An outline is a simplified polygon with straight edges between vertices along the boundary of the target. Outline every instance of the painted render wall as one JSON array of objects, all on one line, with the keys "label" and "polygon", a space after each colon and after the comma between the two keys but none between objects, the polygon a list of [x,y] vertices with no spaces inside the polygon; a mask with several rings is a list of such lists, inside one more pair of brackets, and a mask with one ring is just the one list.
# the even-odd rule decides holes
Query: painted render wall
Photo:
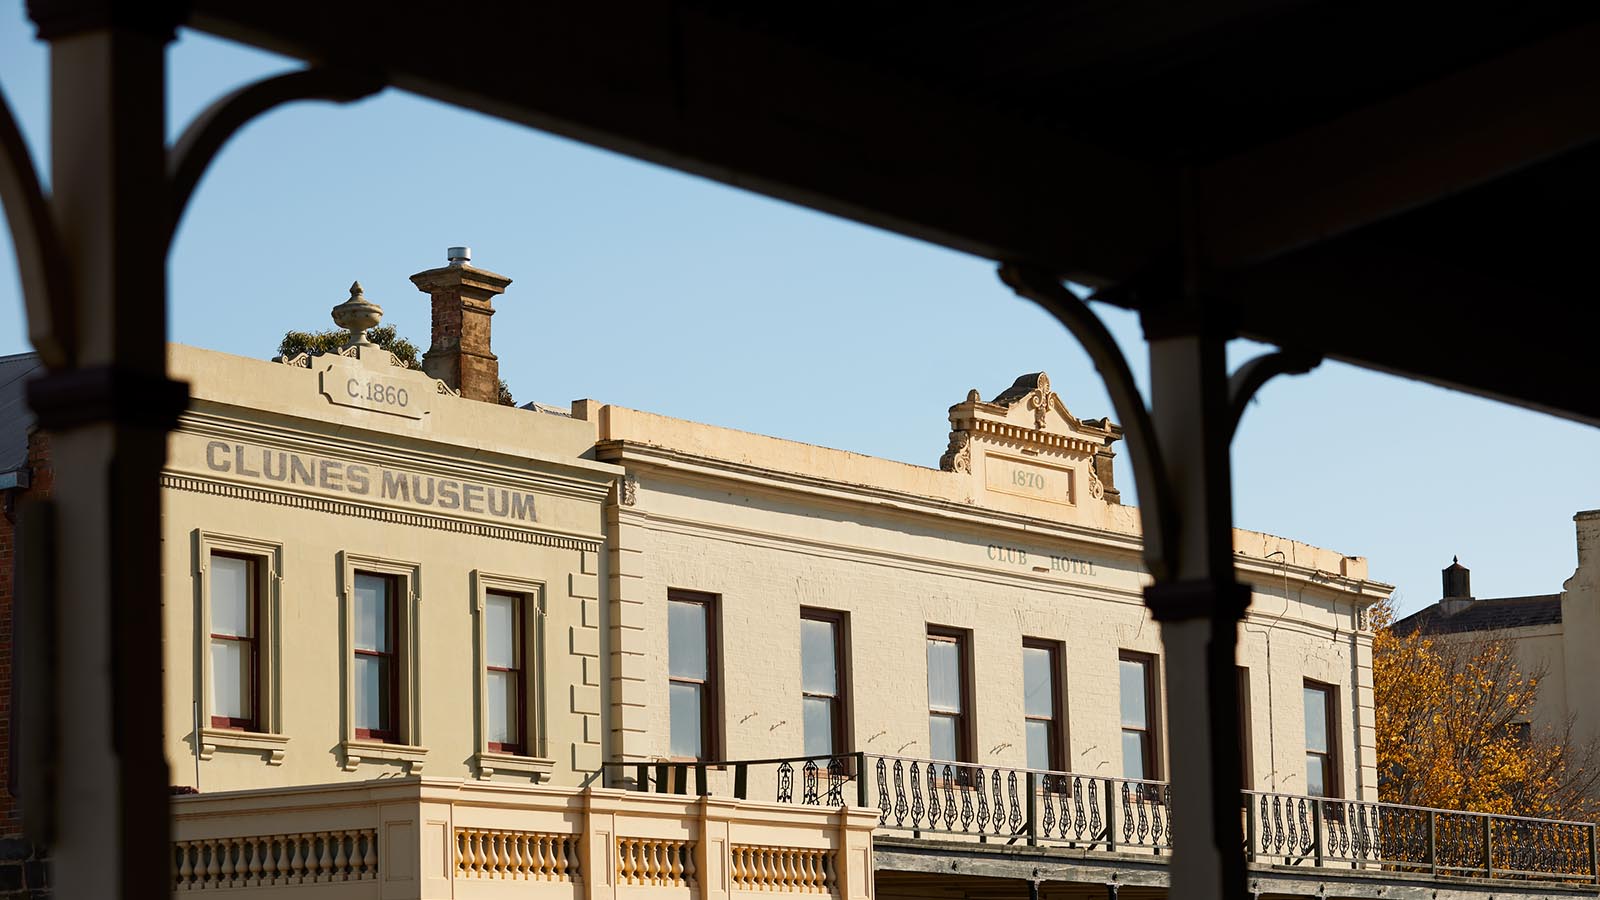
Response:
[{"label": "painted render wall", "polygon": [[1575,514],[1578,565],[1571,577],[1562,584],[1560,621],[1542,625],[1438,634],[1435,639],[1468,645],[1483,640],[1504,639],[1511,644],[1519,671],[1525,674],[1544,671],[1531,716],[1534,729],[1549,731],[1559,737],[1571,721],[1571,742],[1575,747],[1600,740],[1600,709],[1594,702],[1591,688],[1600,682],[1600,620],[1600,510],[1581,511]]},{"label": "painted render wall", "polygon": [[[536,587],[544,608],[532,657],[545,741],[530,754],[548,762],[505,760],[492,777],[530,781],[541,767],[555,784],[576,784],[601,761],[600,659],[603,501],[619,470],[579,458],[592,444],[588,428],[565,418],[494,406],[436,392],[437,383],[421,373],[361,360],[332,374],[362,376],[409,387],[411,400],[426,396],[427,414],[413,418],[333,404],[323,391],[325,369],[352,361],[319,356],[308,369],[174,346],[169,354],[174,377],[190,382],[195,400],[171,439],[163,492],[167,757],[175,784],[194,785],[199,750],[198,785],[203,792],[359,780],[424,771],[431,776],[474,778],[485,774],[478,718],[480,662],[475,654],[475,576],[506,576]],[[194,704],[202,693],[206,637],[197,630],[203,574],[197,534],[274,544],[281,549],[277,653],[278,741],[205,731],[196,742]],[[418,751],[351,750],[341,695],[345,653],[340,553],[363,555],[415,565],[418,576],[414,640],[420,711]],[[534,496],[533,521],[431,507],[380,496],[379,471],[480,483]],[[353,477],[293,485],[239,472],[235,447],[244,447],[247,462],[258,449],[329,461],[347,475],[363,464],[372,484],[357,494]]]},{"label": "painted render wall", "polygon": [[[374,359],[317,358],[304,368],[174,346],[171,366],[197,398],[172,440],[164,500],[168,757],[176,784],[193,782],[197,745],[203,791],[359,780],[408,772],[466,778],[481,775],[473,573],[511,576],[541,585],[546,613],[537,661],[550,781],[578,784],[605,759],[652,760],[667,751],[665,596],[670,587],[720,594],[723,756],[749,758],[800,753],[799,608],[815,606],[848,612],[853,746],[870,752],[927,754],[925,634],[928,623],[972,630],[976,745],[982,763],[1022,765],[1021,642],[1024,636],[1062,641],[1070,768],[1088,774],[1120,774],[1117,651],[1160,653],[1159,632],[1142,605],[1137,510],[1100,497],[1090,462],[1109,432],[1103,423],[1078,423],[1046,388],[1038,405],[967,402],[951,443],[968,451],[946,472],[580,401],[570,417],[493,406],[434,392],[437,382]],[[1250,669],[1251,752],[1256,788],[1297,792],[1305,780],[1301,683],[1307,677],[1338,685],[1343,793],[1372,796],[1370,641],[1361,611],[1388,588],[1367,578],[1365,560],[1275,537],[1236,531],[1241,577],[1254,586],[1256,601],[1241,631],[1240,662]],[[194,734],[192,704],[201,692],[197,531],[281,545],[280,741],[234,746]],[[421,752],[351,752],[342,716],[341,551],[414,564],[420,573],[417,636]],[[508,522],[459,510],[423,509],[323,485],[287,487],[236,472],[213,442],[485,483],[536,495],[538,522]],[[350,375],[411,386],[423,413],[404,417],[329,396]],[[991,457],[1004,466],[1073,473],[1070,496],[1038,499],[995,491]],[[492,776],[526,781],[535,776],[525,760]],[[1162,734],[1168,753],[1181,751],[1183,736]],[[961,436],[974,419],[989,429]]]},{"label": "painted render wall", "polygon": [[1576,528],[1578,565],[1572,576],[1564,582],[1561,602],[1565,648],[1564,654],[1565,698],[1567,710],[1574,720],[1573,738],[1581,744],[1600,740],[1600,706],[1588,691],[1600,683],[1600,509],[1578,512],[1574,517]]},{"label": "painted render wall", "polygon": [[[971,630],[977,762],[1024,766],[1021,649],[1024,636],[1063,642],[1069,767],[1083,774],[1121,775],[1118,650],[1161,654],[1159,631],[1143,607],[1136,510],[1079,496],[1071,506],[1009,498],[990,509],[982,465],[965,472],[933,470],[580,401],[573,414],[598,424],[600,458],[620,462],[629,470],[623,500],[608,511],[613,578],[612,753],[627,759],[658,759],[668,754],[666,600],[668,589],[696,590],[719,596],[723,745],[716,755],[730,759],[792,756],[802,752],[799,621],[801,606],[847,612],[852,750],[925,757],[928,748],[925,637],[930,624]],[[1251,755],[1256,789],[1303,791],[1305,758],[1302,686],[1306,677],[1338,686],[1342,794],[1375,797],[1371,694],[1371,634],[1364,629],[1364,609],[1389,589],[1366,579],[1366,561],[1267,535],[1237,531],[1241,577],[1252,585],[1256,599],[1240,634],[1240,663],[1250,669]],[[974,440],[975,461],[992,451],[1020,460],[1025,446],[991,447]],[[1168,753],[1181,751],[1182,735],[1163,735]],[[1064,416],[1045,422],[1044,430],[1072,428]],[[1047,462],[1065,468],[1080,457]]]},{"label": "painted render wall", "polygon": [[1544,672],[1531,718],[1533,728],[1541,730],[1550,730],[1559,735],[1564,728],[1569,715],[1566,652],[1562,623],[1542,626],[1510,629],[1484,636],[1505,637],[1511,640],[1517,666],[1522,673]]}]

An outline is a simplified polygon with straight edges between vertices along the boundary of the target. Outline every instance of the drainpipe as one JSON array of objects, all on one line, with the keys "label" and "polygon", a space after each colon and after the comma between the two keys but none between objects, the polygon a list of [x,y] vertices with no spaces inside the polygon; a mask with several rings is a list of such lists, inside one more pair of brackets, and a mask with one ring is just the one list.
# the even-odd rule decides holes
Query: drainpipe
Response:
[{"label": "drainpipe", "polygon": [[1287,573],[1287,558],[1282,550],[1276,550],[1262,558],[1279,557],[1280,567],[1283,578],[1283,594],[1285,601],[1283,609],[1265,629],[1257,629],[1245,626],[1246,631],[1263,635],[1265,640],[1266,658],[1269,728],[1269,757],[1271,790],[1275,793],[1278,789],[1277,781],[1278,771],[1276,760],[1275,705],[1273,679],[1272,650],[1272,631],[1287,613],[1290,600]]}]

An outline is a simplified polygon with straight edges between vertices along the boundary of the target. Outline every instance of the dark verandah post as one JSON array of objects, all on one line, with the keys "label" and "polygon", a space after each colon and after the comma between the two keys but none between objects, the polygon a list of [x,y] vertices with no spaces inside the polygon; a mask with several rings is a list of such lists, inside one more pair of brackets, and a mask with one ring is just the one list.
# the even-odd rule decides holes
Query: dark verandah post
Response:
[{"label": "dark verandah post", "polygon": [[1492,856],[1492,816],[1485,814],[1481,817],[1483,822],[1482,835],[1482,842],[1483,864],[1486,871],[1486,878],[1494,878],[1494,870]]},{"label": "dark verandah post", "polygon": [[865,753],[859,751],[853,754],[856,771],[857,793],[857,806],[862,807],[868,806],[868,800],[869,792],[867,763]]},{"label": "dark verandah post", "polygon": [[1428,830],[1427,853],[1427,860],[1431,867],[1432,874],[1437,877],[1439,870],[1437,852],[1437,826],[1435,810],[1430,808],[1427,812]]},{"label": "dark verandah post", "polygon": [[73,333],[58,335],[68,352],[28,388],[29,404],[52,439],[57,568],[52,577],[57,621],[72,624],[55,635],[59,658],[74,660],[53,674],[59,726],[52,875],[56,895],[63,898],[148,897],[170,892],[169,775],[163,751],[162,583],[159,474],[166,457],[166,435],[187,403],[185,386],[168,379],[166,367],[166,213],[169,208],[165,135],[165,49],[180,18],[172,4],[157,0],[33,0],[28,6],[41,38],[50,43],[50,205],[65,253],[73,297],[50,299],[72,308]]},{"label": "dark verandah post", "polygon": [[1195,299],[1176,297],[1173,310],[1143,318],[1151,352],[1152,418],[1173,503],[1168,513],[1174,520],[1172,558],[1176,564],[1165,579],[1146,588],[1146,602],[1160,626],[1165,653],[1166,706],[1171,734],[1183,736],[1182,751],[1170,755],[1174,844],[1171,881],[1174,900],[1244,896],[1246,885],[1240,819],[1235,805],[1240,794],[1236,655],[1237,625],[1249,602],[1249,591],[1235,580],[1233,562],[1230,451],[1232,432],[1224,334],[1216,332]]}]

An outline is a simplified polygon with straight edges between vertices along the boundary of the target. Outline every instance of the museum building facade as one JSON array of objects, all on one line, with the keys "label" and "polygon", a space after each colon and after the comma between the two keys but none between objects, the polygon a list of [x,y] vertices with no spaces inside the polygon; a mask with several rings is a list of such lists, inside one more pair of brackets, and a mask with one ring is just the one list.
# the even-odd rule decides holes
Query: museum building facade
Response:
[{"label": "museum building facade", "polygon": [[[1171,840],[1167,762],[1185,743],[1166,729],[1160,631],[1143,604],[1138,509],[1122,504],[1114,466],[1119,427],[1073,416],[1044,373],[1027,374],[988,401],[975,389],[949,410],[950,443],[934,469],[579,400],[568,409],[497,405],[498,366],[489,344],[493,299],[511,283],[453,250],[450,264],[412,277],[433,305],[433,335],[419,371],[364,338],[382,312],[355,286],[334,317],[352,335],[341,350],[263,361],[172,345],[169,366],[194,397],[171,439],[163,484],[165,732],[174,796],[174,889],[409,897],[723,897],[773,891],[871,897],[1164,895]],[[1242,529],[1234,533],[1238,572],[1253,600],[1237,634],[1243,739],[1241,812],[1260,894],[1379,896],[1379,822],[1367,606],[1390,593],[1360,558]]]}]

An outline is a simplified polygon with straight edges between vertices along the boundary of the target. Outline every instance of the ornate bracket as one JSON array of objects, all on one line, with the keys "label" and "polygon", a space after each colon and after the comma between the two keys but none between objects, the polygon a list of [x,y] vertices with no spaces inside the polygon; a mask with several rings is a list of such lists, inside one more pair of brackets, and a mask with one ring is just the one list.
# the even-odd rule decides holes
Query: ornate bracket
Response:
[{"label": "ornate bracket", "polygon": [[1145,529],[1144,550],[1146,566],[1157,581],[1164,581],[1177,567],[1172,495],[1150,415],[1126,360],[1108,329],[1084,302],[1065,288],[1060,279],[1048,272],[1021,264],[1007,263],[1000,266],[1000,278],[1019,295],[1037,303],[1053,315],[1080,341],[1105,383],[1126,437],[1126,444],[1139,492]]},{"label": "ornate bracket", "polygon": [[1230,435],[1235,434],[1250,400],[1267,381],[1278,375],[1297,375],[1309,372],[1320,364],[1322,357],[1318,354],[1286,350],[1262,354],[1246,362],[1230,376],[1229,383]]},{"label": "ornate bracket", "polygon": [[318,99],[346,103],[369,96],[383,89],[384,81],[374,74],[321,67],[307,69],[265,79],[243,87],[217,100],[190,123],[168,154],[171,205],[167,224],[169,244],[190,198],[202,176],[224,144],[242,127],[257,116],[287,102]]},{"label": "ornate bracket", "polygon": [[29,340],[47,366],[56,370],[70,365],[73,360],[76,307],[66,258],[50,207],[24,138],[5,96],[0,92],[0,202],[13,237],[29,329]]}]

